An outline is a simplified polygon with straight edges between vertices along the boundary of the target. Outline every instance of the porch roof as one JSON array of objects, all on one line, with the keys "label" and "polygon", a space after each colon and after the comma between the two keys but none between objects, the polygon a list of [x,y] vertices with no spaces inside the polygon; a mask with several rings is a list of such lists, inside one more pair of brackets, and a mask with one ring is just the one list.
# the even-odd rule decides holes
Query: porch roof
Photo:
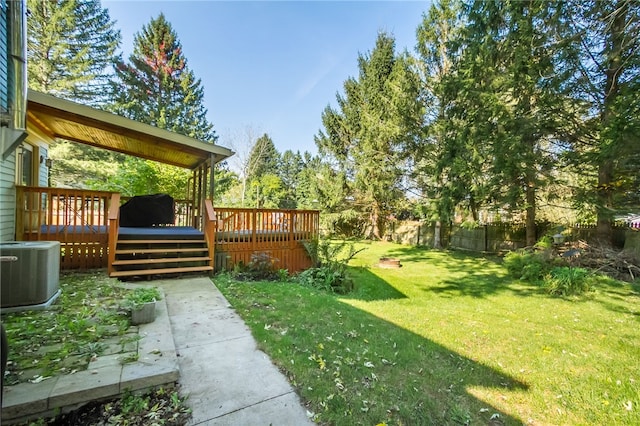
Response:
[{"label": "porch roof", "polygon": [[229,149],[116,115],[111,113],[35,91],[29,89],[27,108],[28,120],[49,137],[64,139],[163,163],[193,170],[213,156],[215,163],[220,162],[235,153]]}]

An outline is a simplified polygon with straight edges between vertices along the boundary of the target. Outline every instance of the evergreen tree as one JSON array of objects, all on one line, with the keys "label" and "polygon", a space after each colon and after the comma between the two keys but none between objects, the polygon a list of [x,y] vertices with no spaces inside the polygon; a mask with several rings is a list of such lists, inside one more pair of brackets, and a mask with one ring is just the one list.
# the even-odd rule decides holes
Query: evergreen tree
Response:
[{"label": "evergreen tree", "polygon": [[28,0],[27,5],[30,13],[27,20],[28,48],[27,54],[28,82],[30,88],[57,96],[91,105],[101,105],[107,101],[108,83],[112,76],[111,71],[121,39],[120,32],[114,28],[115,22],[110,19],[107,9],[102,8],[99,0]]},{"label": "evergreen tree", "polygon": [[[557,111],[567,103],[560,89],[562,71],[556,49],[550,49],[549,45],[557,47],[562,42],[552,38],[556,14],[555,4],[530,1],[521,1],[501,3],[478,1],[472,2],[469,10],[467,32],[464,42],[466,46],[456,81],[460,88],[458,99],[460,108],[456,115],[466,123],[476,149],[486,160],[489,175],[488,188],[493,202],[515,212],[523,212],[526,220],[526,238],[528,246],[536,242],[536,210],[539,194],[538,188],[549,183],[550,171],[557,156],[549,146],[560,128]],[[466,119],[470,113],[474,120]]]},{"label": "evergreen tree", "polygon": [[331,155],[338,163],[351,183],[355,202],[367,217],[370,237],[381,238],[388,215],[402,195],[400,186],[402,181],[402,147],[415,136],[423,115],[418,99],[419,81],[410,68],[410,61],[407,54],[396,55],[394,38],[381,32],[370,55],[358,55],[359,74],[358,79],[350,78],[344,83],[344,96],[337,94],[338,110],[328,107],[323,112],[322,119],[325,132],[321,131],[315,139],[321,154]]},{"label": "evergreen tree", "polygon": [[[419,55],[418,69],[422,79],[422,97],[426,112],[424,135],[408,151],[412,161],[411,176],[427,205],[428,215],[438,224],[452,220],[455,207],[465,203],[476,221],[478,204],[482,198],[483,176],[482,170],[483,162],[469,138],[462,134],[463,120],[454,118],[454,112],[457,106],[456,95],[460,85],[456,83],[457,77],[457,67],[463,50],[461,44],[463,28],[462,3],[457,0],[443,0],[432,5],[417,30],[417,42],[416,50]],[[440,237],[437,231],[434,240],[434,247],[440,247]]]},{"label": "evergreen tree", "polygon": [[278,168],[278,174],[282,182],[285,195],[280,203],[280,207],[294,209],[298,207],[303,201],[306,195],[305,188],[302,187],[301,174],[305,166],[303,158],[299,151],[295,152],[288,150],[282,154]]},{"label": "evergreen tree", "polygon": [[275,208],[280,206],[281,199],[285,197],[285,192],[281,178],[280,178],[278,169],[280,161],[280,155],[275,146],[271,138],[265,134],[257,139],[249,154],[246,181],[249,187],[249,191],[245,193],[248,203],[257,207],[262,207]]},{"label": "evergreen tree", "polygon": [[207,111],[203,105],[204,91],[200,79],[196,79],[193,73],[188,67],[177,35],[162,13],[156,18],[151,20],[134,38],[134,51],[129,57],[129,63],[119,61],[116,68],[116,80],[112,85],[115,112],[123,116],[204,141],[214,143],[217,139],[212,125],[206,118]]},{"label": "evergreen tree", "polygon": [[640,205],[640,195],[638,188],[640,181],[640,82],[640,3],[632,0],[620,0],[605,2],[596,0],[582,1],[574,0],[569,2],[560,36],[572,41],[571,49],[566,49],[566,65],[572,73],[566,84],[569,93],[575,100],[574,104],[582,114],[580,122],[568,136],[574,155],[572,165],[587,177],[588,183],[580,198],[586,204],[594,207],[597,218],[597,233],[601,243],[612,244],[612,224],[616,214],[637,210]]},{"label": "evergreen tree", "polygon": [[[162,13],[156,18],[151,20],[134,38],[134,49],[129,58],[129,63],[119,61],[116,68],[116,80],[112,82],[113,110],[119,115],[207,142],[214,143],[217,139],[213,126],[206,118],[207,111],[203,104],[204,90],[199,81],[188,67],[177,35]],[[121,167],[120,174],[113,183],[117,185],[121,182],[135,182],[129,186],[139,193],[167,192],[175,198],[184,197],[189,177],[188,171],[169,166],[160,167],[147,160],[130,159],[128,167]]]},{"label": "evergreen tree", "polygon": [[249,165],[247,172],[247,177],[249,181],[258,180],[265,174],[270,174],[277,175],[280,161],[280,155],[275,146],[272,140],[267,134],[262,134],[264,135],[257,139],[250,152],[248,161]]}]

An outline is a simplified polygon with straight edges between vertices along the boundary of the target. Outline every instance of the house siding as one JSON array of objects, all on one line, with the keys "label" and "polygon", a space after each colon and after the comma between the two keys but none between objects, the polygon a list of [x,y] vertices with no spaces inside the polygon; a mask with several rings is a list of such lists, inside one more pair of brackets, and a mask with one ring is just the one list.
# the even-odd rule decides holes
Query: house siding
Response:
[{"label": "house siding", "polygon": [[[44,161],[40,164],[38,160],[39,165],[38,172],[38,181],[37,185],[46,187],[50,185],[48,185],[48,170]],[[45,161],[48,157],[48,148],[44,145],[40,145],[39,150],[39,155],[43,157]]]},{"label": "house siding", "polygon": [[6,0],[0,0],[0,110],[4,113],[8,111],[8,34],[8,25],[7,21],[8,17],[7,3]]},{"label": "house siding", "polygon": [[[4,160],[0,152],[0,241],[9,241],[15,239],[15,212],[16,194],[14,182],[15,180],[15,157],[15,151]],[[6,0],[0,0],[0,110],[3,114],[8,112],[9,85],[8,44],[8,12]]]},{"label": "house siding", "polygon": [[15,164],[16,156],[15,151],[3,161],[0,155],[0,241],[11,241],[15,239],[15,216],[16,194],[15,186],[14,182],[15,178]]}]

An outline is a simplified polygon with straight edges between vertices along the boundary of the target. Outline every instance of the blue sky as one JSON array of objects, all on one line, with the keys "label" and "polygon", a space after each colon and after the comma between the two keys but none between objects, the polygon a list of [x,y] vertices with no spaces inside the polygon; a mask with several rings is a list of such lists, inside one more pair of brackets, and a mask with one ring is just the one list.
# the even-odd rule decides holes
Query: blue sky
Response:
[{"label": "blue sky", "polygon": [[242,146],[246,127],[251,128],[258,135],[268,133],[281,153],[287,150],[317,152],[313,139],[322,126],[321,113],[329,103],[335,106],[335,93],[342,90],[343,83],[348,77],[357,75],[357,56],[373,49],[378,31],[382,30],[395,35],[397,51],[407,49],[412,52],[416,43],[414,33],[429,5],[429,1],[253,1],[103,0],[102,5],[108,9],[123,37],[122,49],[126,59],[132,50],[134,34],[162,11],[177,33],[189,66],[203,84],[208,117],[220,137],[219,144]]}]

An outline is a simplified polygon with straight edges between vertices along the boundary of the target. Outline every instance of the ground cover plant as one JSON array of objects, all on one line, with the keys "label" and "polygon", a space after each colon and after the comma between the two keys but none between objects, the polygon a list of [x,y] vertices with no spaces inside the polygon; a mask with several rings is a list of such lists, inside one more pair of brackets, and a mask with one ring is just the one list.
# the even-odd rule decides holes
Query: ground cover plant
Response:
[{"label": "ground cover plant", "polygon": [[[8,366],[4,381],[6,386],[28,381],[35,384],[57,375],[70,374],[86,369],[91,359],[108,351],[112,353],[135,351],[138,338],[137,327],[130,326],[130,316],[127,310],[133,302],[150,298],[160,299],[160,294],[156,288],[140,290],[124,288],[119,281],[109,278],[104,271],[63,274],[60,279],[61,295],[51,309],[3,314],[1,318],[9,339]],[[184,425],[190,416],[190,412],[175,386],[153,389],[145,394],[126,394],[122,397],[88,404],[67,414],[25,423],[25,425],[96,425],[115,424],[142,425],[158,424],[169,425]],[[122,362],[135,361],[124,357]]]},{"label": "ground cover plant", "polygon": [[[349,270],[356,287],[350,294],[341,295],[290,282],[238,282],[223,276],[215,282],[250,327],[260,346],[288,376],[319,424],[407,425],[418,424],[640,424],[640,388],[637,365],[640,348],[640,297],[638,285],[609,280],[598,281],[597,287],[583,296],[559,297],[549,294],[541,286],[511,277],[499,258],[484,258],[462,253],[432,251],[384,243],[372,243],[352,260]],[[380,269],[375,266],[382,256],[399,257],[403,266],[399,269]]]},{"label": "ground cover plant", "polygon": [[102,354],[107,348],[106,340],[116,341],[124,347],[131,342],[136,343],[137,335],[135,330],[131,331],[127,312],[123,307],[123,302],[131,291],[117,285],[118,281],[107,277],[103,272],[95,273],[78,273],[62,275],[60,281],[61,295],[51,309],[3,314],[2,320],[6,330],[9,343],[7,374],[5,378],[5,386],[22,382],[42,380],[55,375],[66,374],[87,369],[91,357]]}]

